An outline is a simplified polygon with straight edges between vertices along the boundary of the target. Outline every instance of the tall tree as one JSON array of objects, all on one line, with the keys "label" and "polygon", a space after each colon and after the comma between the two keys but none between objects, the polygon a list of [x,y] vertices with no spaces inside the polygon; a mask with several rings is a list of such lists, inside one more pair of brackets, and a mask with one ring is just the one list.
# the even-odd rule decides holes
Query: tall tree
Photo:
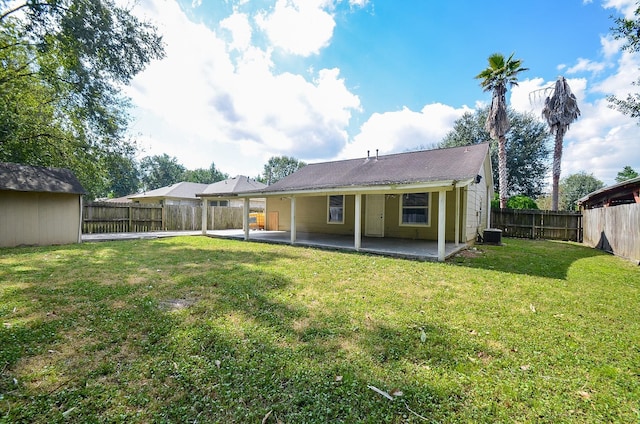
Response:
[{"label": "tall tree", "polygon": [[181,181],[181,179],[187,169],[178,162],[177,158],[165,154],[161,155],[149,156],[142,158],[140,165],[142,186],[145,191],[152,190],[171,185]]},{"label": "tall tree", "polygon": [[501,53],[495,53],[488,57],[489,66],[479,73],[475,78],[481,80],[480,84],[484,91],[492,91],[492,100],[485,126],[491,137],[498,141],[498,165],[500,208],[506,208],[508,197],[507,186],[508,182],[507,169],[506,142],[505,135],[510,127],[507,110],[506,99],[507,86],[517,86],[517,75],[529,69],[522,67],[522,60],[514,59],[512,54],[506,59]]},{"label": "tall tree", "polygon": [[555,137],[552,173],[552,199],[551,210],[558,211],[559,193],[559,183],[561,171],[561,162],[563,147],[564,136],[572,123],[579,117],[580,113],[575,95],[572,92],[565,78],[561,75],[556,81],[553,91],[545,100],[545,104],[542,111],[542,115],[548,124],[550,131]]},{"label": "tall tree", "polygon": [[128,100],[121,96],[121,87],[126,84],[152,60],[162,58],[164,54],[163,42],[153,26],[135,17],[130,10],[119,6],[112,0],[24,0],[20,1],[0,0],[0,160],[36,165],[69,167],[74,171],[91,197],[96,197],[108,191],[109,181],[107,162],[115,155],[126,156],[132,146],[124,137],[129,118],[127,114]]},{"label": "tall tree", "polygon": [[622,171],[618,172],[617,177],[616,175],[615,181],[619,183],[625,181],[638,177],[640,175],[630,166],[625,166]]},{"label": "tall tree", "polygon": [[[546,174],[549,168],[549,158],[550,154],[549,143],[550,136],[546,126],[540,119],[530,113],[520,113],[508,107],[508,113],[511,129],[506,135],[506,153],[509,160],[507,164],[507,173],[509,177],[507,187],[507,196],[522,195],[535,198],[542,194],[545,183]],[[477,109],[474,113],[468,112],[455,121],[453,128],[439,144],[439,147],[454,147],[489,142],[491,146],[491,157],[493,164],[497,163],[498,157],[498,150],[497,141],[492,138],[484,126],[489,111],[489,107]],[[498,193],[498,170],[495,166],[493,170],[494,188]]]},{"label": "tall tree", "polygon": [[593,176],[593,174],[588,174],[583,171],[578,173],[570,175],[562,180],[560,184],[560,191],[562,200],[560,206],[565,210],[575,210],[577,207],[577,201],[581,198],[592,192],[604,187],[604,183]]},{"label": "tall tree", "polygon": [[212,162],[210,167],[208,169],[200,168],[193,170],[186,170],[183,175],[182,178],[183,181],[192,182],[198,183],[209,184],[227,179],[229,177],[228,174],[222,172],[216,168],[215,163]]},{"label": "tall tree", "polygon": [[301,168],[307,165],[305,162],[300,161],[293,157],[283,156],[274,157],[276,156],[270,158],[264,166],[263,175],[258,180],[268,185],[272,184]]},{"label": "tall tree", "polygon": [[[634,19],[620,18],[616,18],[614,21],[616,25],[612,30],[613,35],[616,40],[624,39],[626,42],[621,49],[630,52],[640,52],[640,3],[634,13]],[[626,99],[621,99],[612,95],[606,99],[610,102],[610,106],[633,118],[640,118],[640,93],[633,93],[627,95]],[[640,85],[640,77],[638,80],[631,82],[632,85]]]}]

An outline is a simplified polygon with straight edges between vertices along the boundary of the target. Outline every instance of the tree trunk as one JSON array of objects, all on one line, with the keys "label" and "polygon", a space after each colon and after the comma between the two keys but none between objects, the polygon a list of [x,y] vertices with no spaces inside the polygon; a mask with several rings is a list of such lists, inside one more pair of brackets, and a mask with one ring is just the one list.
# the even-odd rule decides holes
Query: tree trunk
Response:
[{"label": "tree trunk", "polygon": [[551,211],[557,211],[559,206],[559,183],[561,171],[561,161],[563,146],[563,141],[564,135],[566,131],[565,129],[558,128],[555,135],[555,142],[553,163],[552,172],[552,198]]},{"label": "tree trunk", "polygon": [[507,207],[508,193],[507,161],[506,148],[506,139],[505,135],[501,135],[498,140],[498,162],[499,184],[499,188],[500,208],[503,209]]}]

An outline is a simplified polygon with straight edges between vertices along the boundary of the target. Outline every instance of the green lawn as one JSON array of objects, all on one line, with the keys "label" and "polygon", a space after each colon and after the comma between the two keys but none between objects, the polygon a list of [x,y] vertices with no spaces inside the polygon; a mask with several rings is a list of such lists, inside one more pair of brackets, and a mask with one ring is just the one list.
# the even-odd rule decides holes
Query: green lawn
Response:
[{"label": "green lawn", "polygon": [[427,263],[356,254],[198,237],[100,243],[44,248],[0,249],[0,422],[204,422],[238,423],[567,422],[640,422],[640,268],[624,260],[572,243],[504,239],[505,246],[481,246],[447,263]]}]

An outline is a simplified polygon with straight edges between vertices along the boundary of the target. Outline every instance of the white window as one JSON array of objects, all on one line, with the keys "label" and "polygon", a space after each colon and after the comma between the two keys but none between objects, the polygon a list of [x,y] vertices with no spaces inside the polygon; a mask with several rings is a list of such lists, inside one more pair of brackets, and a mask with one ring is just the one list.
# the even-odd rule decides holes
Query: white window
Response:
[{"label": "white window", "polygon": [[340,224],[344,223],[344,195],[329,195],[328,198],[328,223],[333,223]]},{"label": "white window", "polygon": [[218,206],[223,207],[227,207],[229,204],[228,200],[217,200],[215,201],[213,200],[209,202],[209,205],[212,206],[216,207]]},{"label": "white window", "polygon": [[429,207],[430,201],[430,193],[406,193],[402,195],[400,205],[400,225],[411,226],[430,226],[430,221]]}]

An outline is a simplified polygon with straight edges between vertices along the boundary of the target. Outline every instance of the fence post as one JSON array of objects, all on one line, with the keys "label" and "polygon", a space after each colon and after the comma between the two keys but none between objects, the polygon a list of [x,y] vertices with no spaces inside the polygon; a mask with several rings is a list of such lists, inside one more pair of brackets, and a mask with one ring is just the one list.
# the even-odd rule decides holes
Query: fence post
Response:
[{"label": "fence post", "polygon": [[132,218],[133,210],[132,206],[128,206],[128,225],[127,232],[132,232],[132,224],[133,216]]}]

